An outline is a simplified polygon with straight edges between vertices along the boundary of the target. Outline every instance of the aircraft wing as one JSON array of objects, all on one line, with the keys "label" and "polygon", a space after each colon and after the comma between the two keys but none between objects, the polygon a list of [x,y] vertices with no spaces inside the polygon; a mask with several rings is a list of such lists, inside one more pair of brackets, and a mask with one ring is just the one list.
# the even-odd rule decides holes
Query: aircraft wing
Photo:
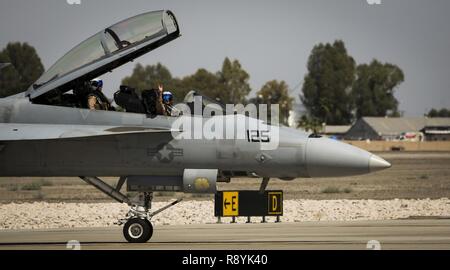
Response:
[{"label": "aircraft wing", "polygon": [[40,140],[60,139],[71,138],[77,138],[99,136],[117,135],[121,134],[140,133],[170,133],[174,130],[167,128],[159,128],[136,126],[110,126],[88,125],[68,125],[46,124],[28,124],[6,123],[0,123],[0,141]]}]

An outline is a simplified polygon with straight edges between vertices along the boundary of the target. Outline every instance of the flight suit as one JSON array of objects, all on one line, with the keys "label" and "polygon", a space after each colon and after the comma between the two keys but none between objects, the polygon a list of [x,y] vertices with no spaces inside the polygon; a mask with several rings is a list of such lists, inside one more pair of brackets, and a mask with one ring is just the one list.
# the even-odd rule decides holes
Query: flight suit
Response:
[{"label": "flight suit", "polygon": [[110,106],[108,102],[102,100],[102,99],[98,94],[94,93],[90,93],[87,97],[87,107],[92,110],[109,110],[110,108]]}]

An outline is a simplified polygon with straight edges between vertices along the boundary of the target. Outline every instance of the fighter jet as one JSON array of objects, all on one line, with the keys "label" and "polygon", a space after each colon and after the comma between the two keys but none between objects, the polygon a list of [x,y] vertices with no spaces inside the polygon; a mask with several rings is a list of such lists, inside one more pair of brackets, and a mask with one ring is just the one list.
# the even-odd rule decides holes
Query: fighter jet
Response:
[{"label": "fighter jet", "polygon": [[[265,189],[271,177],[288,181],[296,178],[349,176],[368,173],[388,168],[390,164],[378,156],[350,145],[296,129],[275,125],[241,114],[211,115],[207,117],[193,113],[183,113],[176,116],[155,115],[147,105],[150,101],[136,95],[124,104],[125,111],[88,110],[81,101],[88,82],[161,46],[180,37],[180,28],[172,11],[161,10],[149,12],[132,17],[106,28],[79,44],[62,57],[23,93],[0,99],[0,177],[79,177],[119,202],[128,204],[131,210],[121,221],[125,239],[130,242],[147,242],[153,235],[152,216],[176,204],[178,200],[156,211],[151,210],[152,192],[174,191],[188,193],[216,193],[216,182],[227,182],[244,177],[262,178],[260,191]],[[243,137],[230,139],[226,136],[210,138],[183,137],[183,132],[190,129],[176,122],[192,123],[192,130],[197,131],[196,122],[200,123],[200,130],[210,119],[221,120],[223,127],[218,134],[223,134],[228,130],[242,131]],[[117,185],[111,186],[98,177],[118,177]],[[139,192],[137,197],[127,196],[120,190],[126,182],[127,190]],[[190,106],[194,94],[190,93],[191,100],[187,97],[184,104]],[[125,86],[118,94],[133,93]],[[244,121],[253,125],[241,125]]]}]

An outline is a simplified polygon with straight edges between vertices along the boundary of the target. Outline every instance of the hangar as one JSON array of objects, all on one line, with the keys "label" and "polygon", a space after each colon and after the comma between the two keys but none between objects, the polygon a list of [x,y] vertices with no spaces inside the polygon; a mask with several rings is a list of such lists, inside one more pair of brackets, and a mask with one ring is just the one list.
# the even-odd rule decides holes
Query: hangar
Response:
[{"label": "hangar", "polygon": [[354,125],[349,130],[345,136],[345,140],[398,140],[404,138],[405,134],[415,134],[420,137],[416,140],[450,140],[450,118],[439,118],[417,117],[401,117],[397,118],[381,117],[363,117],[356,121]]}]

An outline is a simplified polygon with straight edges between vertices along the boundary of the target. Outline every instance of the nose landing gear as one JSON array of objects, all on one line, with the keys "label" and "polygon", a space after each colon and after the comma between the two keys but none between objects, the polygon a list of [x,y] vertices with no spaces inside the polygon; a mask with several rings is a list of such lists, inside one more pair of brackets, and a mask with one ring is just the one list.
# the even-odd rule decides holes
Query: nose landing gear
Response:
[{"label": "nose landing gear", "polygon": [[121,225],[124,224],[123,230],[123,234],[125,238],[128,242],[135,243],[144,243],[148,241],[152,237],[153,233],[153,227],[150,221],[152,217],[161,212],[173,206],[181,201],[183,199],[179,199],[153,212],[150,212],[151,207],[151,203],[153,196],[151,192],[144,192],[143,200],[137,205],[132,206],[130,210],[124,219],[120,219],[117,224]]},{"label": "nose landing gear", "polygon": [[124,219],[119,219],[116,224],[120,225],[124,225],[123,230],[123,235],[128,242],[135,243],[145,243],[153,236],[153,227],[150,221],[153,216],[179,203],[182,199],[177,200],[153,212],[150,212],[153,196],[153,192],[144,192],[139,196],[139,200],[136,202],[120,192],[120,190],[126,179],[121,177],[116,187],[114,188],[97,177],[81,177],[81,179],[92,185],[110,197],[121,203],[127,203],[131,208]]}]

